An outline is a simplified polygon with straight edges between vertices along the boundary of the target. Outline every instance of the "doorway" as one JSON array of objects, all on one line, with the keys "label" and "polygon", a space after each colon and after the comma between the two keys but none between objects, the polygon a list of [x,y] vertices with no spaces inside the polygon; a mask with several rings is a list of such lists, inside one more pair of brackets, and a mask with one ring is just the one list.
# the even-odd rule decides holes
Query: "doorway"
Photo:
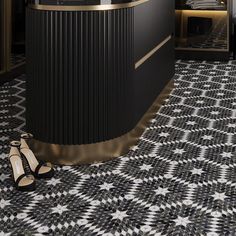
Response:
[{"label": "doorway", "polygon": [[0,83],[6,79],[8,80],[24,72],[25,58],[25,0],[1,0],[0,3]]},{"label": "doorway", "polygon": [[11,68],[17,67],[18,66],[23,63],[25,63],[25,0],[12,0],[11,11],[11,16],[12,14],[11,21],[11,57],[10,64]]}]

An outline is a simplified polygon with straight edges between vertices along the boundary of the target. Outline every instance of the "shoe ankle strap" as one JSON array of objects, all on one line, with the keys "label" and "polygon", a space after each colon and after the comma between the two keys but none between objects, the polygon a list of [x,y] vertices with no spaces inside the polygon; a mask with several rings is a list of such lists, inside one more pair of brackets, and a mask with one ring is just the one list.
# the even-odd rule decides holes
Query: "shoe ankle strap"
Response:
[{"label": "shoe ankle strap", "polygon": [[10,144],[11,147],[15,147],[19,148],[21,145],[22,144],[18,141],[11,141]]},{"label": "shoe ankle strap", "polygon": [[23,133],[25,134],[21,134],[21,138],[27,140],[34,138],[32,137],[34,136],[30,133]]}]

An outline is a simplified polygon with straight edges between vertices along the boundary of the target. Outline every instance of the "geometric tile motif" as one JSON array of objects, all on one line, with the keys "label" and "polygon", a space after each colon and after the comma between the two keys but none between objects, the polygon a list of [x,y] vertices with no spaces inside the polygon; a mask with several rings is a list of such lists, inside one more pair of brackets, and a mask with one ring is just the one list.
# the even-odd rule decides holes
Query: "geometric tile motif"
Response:
[{"label": "geometric tile motif", "polygon": [[23,53],[12,53],[11,56],[10,61],[11,67],[13,67],[23,63],[25,63],[26,59],[25,54]]},{"label": "geometric tile motif", "polygon": [[17,192],[13,187],[7,157],[9,140],[18,138],[20,132],[25,130],[25,76],[23,75],[0,88],[0,235],[72,235],[91,236],[95,235],[116,236],[130,236],[165,235],[169,236],[228,235],[236,235],[236,160],[235,156],[236,148],[236,62],[205,62],[191,61],[176,61],[175,88],[166,103],[160,110],[138,142],[126,155],[109,162],[75,167],[56,167],[56,173],[53,179],[38,181],[36,192],[26,193]]}]

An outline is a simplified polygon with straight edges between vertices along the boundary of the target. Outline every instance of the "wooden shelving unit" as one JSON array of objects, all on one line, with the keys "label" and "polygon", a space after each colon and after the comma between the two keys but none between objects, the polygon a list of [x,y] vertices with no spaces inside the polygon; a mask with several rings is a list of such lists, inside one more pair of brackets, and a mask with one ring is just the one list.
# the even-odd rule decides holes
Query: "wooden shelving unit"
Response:
[{"label": "wooden shelving unit", "polygon": [[177,57],[183,58],[204,59],[209,59],[217,57],[221,59],[227,59],[230,53],[231,27],[231,0],[224,0],[224,3],[222,3],[222,9],[192,9],[186,5],[184,0],[176,0],[176,39],[175,43],[176,49],[176,53]]}]

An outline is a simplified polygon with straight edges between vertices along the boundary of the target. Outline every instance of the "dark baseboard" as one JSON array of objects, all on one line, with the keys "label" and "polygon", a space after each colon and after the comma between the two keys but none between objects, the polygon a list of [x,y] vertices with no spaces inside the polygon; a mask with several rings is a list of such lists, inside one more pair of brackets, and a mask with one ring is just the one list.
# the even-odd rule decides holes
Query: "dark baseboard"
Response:
[{"label": "dark baseboard", "polygon": [[231,53],[230,52],[226,52],[208,51],[194,51],[180,50],[176,50],[176,59],[189,60],[204,60],[221,61],[226,61],[230,60],[230,57]]},{"label": "dark baseboard", "polygon": [[0,85],[1,87],[4,83],[12,81],[13,79],[20,75],[25,73],[25,64],[23,64],[19,66],[8,72],[1,74],[0,75]]}]

